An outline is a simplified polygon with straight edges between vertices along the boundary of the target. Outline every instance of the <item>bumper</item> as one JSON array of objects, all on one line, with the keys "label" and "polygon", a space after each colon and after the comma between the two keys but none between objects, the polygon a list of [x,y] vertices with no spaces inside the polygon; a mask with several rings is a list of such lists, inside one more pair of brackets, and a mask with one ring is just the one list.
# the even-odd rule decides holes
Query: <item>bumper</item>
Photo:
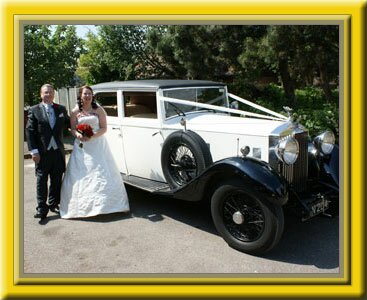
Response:
[{"label": "bumper", "polygon": [[305,221],[317,215],[326,213],[330,206],[331,200],[330,200],[324,196],[326,195],[318,194],[312,197],[303,199],[302,200],[301,202],[303,210],[302,211],[302,221]]},{"label": "bumper", "polygon": [[312,182],[309,186],[312,186],[312,190],[302,193],[297,193],[291,190],[290,197],[290,202],[296,210],[298,216],[299,214],[302,221],[305,221],[316,216],[321,214],[331,216],[338,214],[339,200],[339,192],[334,187],[327,188],[324,184]]}]

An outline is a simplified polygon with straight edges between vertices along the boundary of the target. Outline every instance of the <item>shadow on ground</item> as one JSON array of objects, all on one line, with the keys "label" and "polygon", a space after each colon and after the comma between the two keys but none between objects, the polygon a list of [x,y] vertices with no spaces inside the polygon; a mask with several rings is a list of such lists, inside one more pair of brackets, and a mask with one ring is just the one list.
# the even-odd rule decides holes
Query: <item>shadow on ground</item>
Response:
[{"label": "shadow on ground", "polygon": [[[339,217],[330,218],[319,216],[303,223],[297,218],[286,213],[285,222],[285,227],[283,235],[278,245],[269,252],[262,255],[263,258],[295,264],[306,265],[314,265],[321,269],[333,269],[339,267]],[[172,198],[153,195],[149,193],[130,187],[127,188],[130,201],[131,213],[132,217],[144,218],[154,222],[158,222],[164,219],[165,216],[212,234],[218,235],[211,218],[209,206],[193,202],[177,200]]]}]

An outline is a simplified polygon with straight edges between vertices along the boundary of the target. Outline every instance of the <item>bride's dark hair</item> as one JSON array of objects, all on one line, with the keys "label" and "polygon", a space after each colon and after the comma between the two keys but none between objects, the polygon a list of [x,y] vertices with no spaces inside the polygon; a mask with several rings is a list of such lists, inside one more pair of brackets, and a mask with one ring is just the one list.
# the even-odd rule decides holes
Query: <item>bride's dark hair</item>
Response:
[{"label": "bride's dark hair", "polygon": [[77,104],[79,108],[79,111],[82,111],[83,104],[82,103],[81,97],[83,90],[83,89],[87,89],[91,91],[92,93],[92,101],[91,105],[93,109],[97,109],[98,107],[98,106],[95,99],[93,95],[93,91],[91,87],[87,85],[85,85],[79,88],[79,94],[77,98]]}]

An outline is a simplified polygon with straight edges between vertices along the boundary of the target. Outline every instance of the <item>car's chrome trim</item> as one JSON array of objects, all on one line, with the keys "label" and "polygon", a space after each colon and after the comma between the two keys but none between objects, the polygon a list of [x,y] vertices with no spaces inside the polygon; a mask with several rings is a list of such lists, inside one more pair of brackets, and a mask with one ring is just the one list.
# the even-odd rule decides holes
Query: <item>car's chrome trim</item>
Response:
[{"label": "car's chrome trim", "polygon": [[[282,130],[277,131],[279,135],[275,135],[269,136],[269,163],[271,167],[281,174],[291,185],[294,190],[298,192],[305,190],[307,188],[306,183],[308,175],[308,132],[299,125],[295,123],[287,123],[285,127],[281,126]],[[278,143],[280,139],[288,135],[294,137],[297,141],[299,145],[299,152],[298,157],[295,163],[291,165],[288,165],[280,161],[277,157],[275,152],[275,148]]]}]

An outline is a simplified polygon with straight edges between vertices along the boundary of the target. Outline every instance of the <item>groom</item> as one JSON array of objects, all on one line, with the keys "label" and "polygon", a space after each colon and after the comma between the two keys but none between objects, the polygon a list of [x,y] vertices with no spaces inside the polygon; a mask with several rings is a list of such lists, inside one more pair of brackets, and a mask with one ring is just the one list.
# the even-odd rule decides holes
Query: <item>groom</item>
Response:
[{"label": "groom", "polygon": [[[62,178],[65,168],[65,154],[63,140],[63,131],[65,127],[70,127],[70,121],[66,110],[64,106],[53,103],[54,95],[55,94],[53,86],[49,84],[44,84],[40,90],[40,94],[42,102],[30,108],[28,114],[28,121],[26,127],[26,134],[28,147],[32,154],[32,159],[35,163],[35,171],[37,179],[37,204],[35,218],[45,219],[49,210],[59,214],[60,193]],[[48,189],[48,178],[50,178],[50,184]],[[48,197],[48,205],[47,202],[47,195]]]}]

